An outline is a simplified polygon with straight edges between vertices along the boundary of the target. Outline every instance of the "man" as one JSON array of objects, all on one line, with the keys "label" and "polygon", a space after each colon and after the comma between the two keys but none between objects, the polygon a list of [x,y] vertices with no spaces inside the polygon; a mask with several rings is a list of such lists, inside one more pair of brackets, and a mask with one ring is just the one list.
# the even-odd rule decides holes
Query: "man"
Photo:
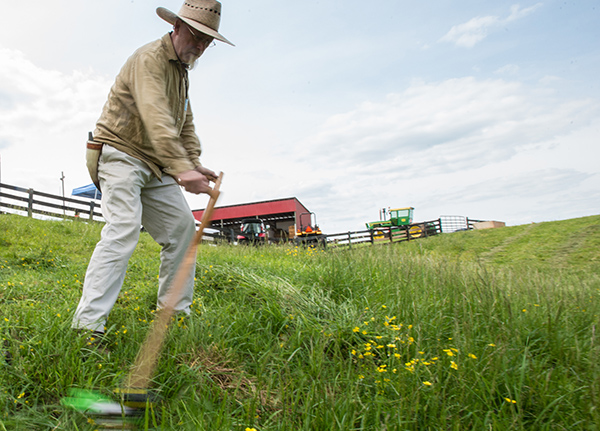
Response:
[{"label": "man", "polygon": [[[128,262],[137,244],[141,225],[162,246],[157,307],[162,308],[176,272],[195,233],[195,220],[180,188],[195,194],[211,192],[209,181],[217,180],[215,173],[200,164],[201,146],[195,131],[188,91],[188,71],[215,39],[233,45],[219,33],[221,4],[214,0],[186,0],[178,15],[164,8],[157,8],[157,14],[173,26],[173,30],[161,38],[138,49],[127,61],[116,78],[88,148],[101,149],[97,164],[88,165],[93,180],[102,189],[102,209],[106,223],[87,269],[81,298],[73,320],[73,328],[104,333],[107,318],[116,301],[124,279]],[[174,308],[176,312],[189,313],[193,295],[194,267],[188,277],[189,281]]]}]

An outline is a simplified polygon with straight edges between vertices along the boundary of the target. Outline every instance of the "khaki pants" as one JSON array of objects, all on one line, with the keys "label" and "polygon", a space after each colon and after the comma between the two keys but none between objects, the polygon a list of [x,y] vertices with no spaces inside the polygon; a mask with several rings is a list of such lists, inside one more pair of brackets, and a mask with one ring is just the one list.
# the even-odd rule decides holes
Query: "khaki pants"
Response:
[{"label": "khaki pants", "polygon": [[[157,308],[161,308],[165,305],[169,289],[175,277],[176,272],[195,233],[195,220],[179,186],[171,176],[164,175],[161,182],[151,172],[146,164],[108,145],[104,145],[99,163],[99,176],[102,193],[102,213],[106,222],[87,269],[83,287],[83,292],[73,320],[73,327],[103,332],[108,316],[116,301],[124,280],[128,262],[137,244],[142,225],[161,247]],[[193,297],[194,267],[187,276],[189,280],[175,306],[175,310],[189,314]]]}]

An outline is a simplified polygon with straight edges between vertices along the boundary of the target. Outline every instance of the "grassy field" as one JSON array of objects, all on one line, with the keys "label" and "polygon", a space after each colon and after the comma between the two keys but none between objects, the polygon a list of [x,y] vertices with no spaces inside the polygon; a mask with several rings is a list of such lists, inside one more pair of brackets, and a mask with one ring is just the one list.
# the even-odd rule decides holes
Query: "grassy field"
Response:
[{"label": "grassy field", "polygon": [[[164,401],[157,407],[161,421],[140,428],[172,430],[548,430],[598,430],[600,426],[600,333],[600,216],[563,221],[448,234],[407,243],[342,250],[318,250],[281,246],[258,247],[200,246],[198,258],[195,301],[190,319],[174,320],[152,386]],[[79,299],[87,263],[100,234],[100,224],[40,221],[12,215],[0,216],[0,430],[99,430],[93,419],[60,405],[70,388],[90,389],[110,396],[126,376],[154,316],[159,247],[144,233],[130,263],[122,294],[107,323],[111,352],[108,356],[88,348],[85,339],[70,331],[70,320]]]}]

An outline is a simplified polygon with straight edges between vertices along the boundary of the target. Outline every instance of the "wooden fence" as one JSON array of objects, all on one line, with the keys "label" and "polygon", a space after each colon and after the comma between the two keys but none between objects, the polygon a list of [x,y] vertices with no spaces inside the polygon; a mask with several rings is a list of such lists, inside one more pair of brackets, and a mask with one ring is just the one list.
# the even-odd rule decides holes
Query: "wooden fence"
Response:
[{"label": "wooden fence", "polygon": [[34,217],[34,215],[56,219],[71,219],[80,218],[92,221],[102,221],[101,206],[100,201],[91,199],[58,196],[33,190],[0,183],[0,211],[4,211]]},{"label": "wooden fence", "polygon": [[[40,216],[56,219],[72,219],[79,218],[94,221],[103,221],[100,201],[91,199],[58,196],[15,186],[0,183],[0,213],[4,207],[10,212],[33,217],[35,213]],[[440,219],[424,222],[415,223],[405,227],[383,228],[323,235],[319,245],[332,248],[395,243],[425,238],[442,233],[473,229],[473,224],[480,221],[461,216],[441,216]],[[213,242],[232,242],[234,237],[233,233],[216,227],[206,227],[210,230],[205,232],[203,239]]]},{"label": "wooden fence", "polygon": [[[3,212],[13,213],[30,217],[36,215],[40,218],[71,220],[80,219],[84,220],[102,222],[104,221],[101,211],[101,204],[99,200],[59,196],[6,184],[0,183],[0,213]],[[224,240],[227,238],[217,230],[210,229],[204,232],[203,239],[212,242]]]},{"label": "wooden fence", "polygon": [[407,226],[378,228],[371,230],[366,230],[324,235],[325,239],[325,246],[333,248],[340,247],[348,247],[359,246],[367,244],[373,245],[378,244],[385,244],[409,241],[436,235],[442,233],[442,221],[439,219],[430,221],[415,223]]}]

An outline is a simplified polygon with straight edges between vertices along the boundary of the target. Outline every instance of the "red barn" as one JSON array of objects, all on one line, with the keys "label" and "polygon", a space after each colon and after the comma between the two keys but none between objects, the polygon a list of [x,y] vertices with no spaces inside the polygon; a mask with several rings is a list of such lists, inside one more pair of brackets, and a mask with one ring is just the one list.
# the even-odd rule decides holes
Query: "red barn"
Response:
[{"label": "red barn", "polygon": [[[221,229],[227,235],[232,230],[237,233],[243,219],[254,218],[261,219],[267,227],[269,234],[269,238],[276,239],[285,239],[293,237],[297,226],[310,223],[310,212],[296,197],[290,198],[219,207],[215,207],[211,227]],[[200,222],[205,209],[200,210],[193,210],[194,217]]]}]

